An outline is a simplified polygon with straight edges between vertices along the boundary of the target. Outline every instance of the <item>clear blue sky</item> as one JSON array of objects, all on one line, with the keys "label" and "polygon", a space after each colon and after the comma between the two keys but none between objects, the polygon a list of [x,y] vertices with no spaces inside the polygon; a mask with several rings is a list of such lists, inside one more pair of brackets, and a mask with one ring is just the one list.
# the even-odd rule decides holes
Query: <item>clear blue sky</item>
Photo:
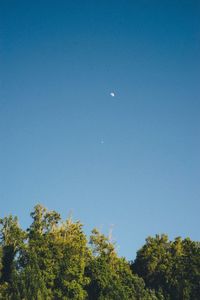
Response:
[{"label": "clear blue sky", "polygon": [[[200,2],[193,0],[88,1],[64,0],[22,1],[0,0],[0,71],[1,83],[0,106],[0,185],[1,217],[10,213],[18,215],[22,226],[26,227],[30,222],[29,214],[33,207],[38,202],[61,213],[64,219],[72,210],[74,219],[79,219],[84,223],[87,234],[95,225],[106,233],[113,226],[113,237],[117,242],[120,254],[130,259],[134,257],[137,249],[143,244],[146,237],[158,233],[167,233],[172,240],[175,236],[190,237],[195,240],[199,240],[200,217],[200,83]],[[116,98],[109,95],[111,91],[116,91]]]}]

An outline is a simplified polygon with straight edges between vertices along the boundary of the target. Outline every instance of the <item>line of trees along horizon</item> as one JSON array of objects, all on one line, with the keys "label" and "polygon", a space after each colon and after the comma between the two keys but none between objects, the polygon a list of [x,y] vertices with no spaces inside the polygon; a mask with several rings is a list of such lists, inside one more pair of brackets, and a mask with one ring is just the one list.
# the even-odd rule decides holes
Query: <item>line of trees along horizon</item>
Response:
[{"label": "line of trees along horizon", "polygon": [[66,300],[70,299],[79,300],[200,300],[200,242],[178,237],[171,242],[165,234],[148,237],[143,247],[138,250],[135,261],[128,261],[124,258],[118,256],[114,245],[109,238],[96,229],[92,230],[89,242],[80,222],[73,222],[70,218],[62,222],[60,215],[55,211],[49,211],[41,205],[36,205],[31,213],[32,223],[26,231],[20,228],[17,217],[11,215],[0,219],[0,299],[11,300]]}]

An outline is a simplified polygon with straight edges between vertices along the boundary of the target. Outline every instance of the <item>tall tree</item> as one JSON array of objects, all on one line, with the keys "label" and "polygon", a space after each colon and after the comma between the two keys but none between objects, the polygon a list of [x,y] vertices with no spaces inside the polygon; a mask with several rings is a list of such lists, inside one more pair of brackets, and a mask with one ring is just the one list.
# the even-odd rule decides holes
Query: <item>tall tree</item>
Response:
[{"label": "tall tree", "polygon": [[99,230],[94,229],[91,236],[90,241],[91,247],[92,245],[93,254],[87,271],[90,278],[91,282],[87,289],[88,293],[88,299],[91,300],[132,300],[136,299],[141,300],[152,300],[157,298],[154,292],[146,289],[143,280],[136,275],[133,275],[131,271],[130,266],[127,261],[123,258],[119,258],[116,253],[114,245],[109,241],[110,240],[98,231]]},{"label": "tall tree", "polygon": [[132,265],[132,270],[144,279],[147,286],[156,290],[162,290],[166,299],[175,300],[198,300],[200,293],[200,245],[198,242],[194,242],[189,239],[185,239],[177,238],[171,242],[166,235],[156,235],[156,238],[150,237],[146,239],[146,243],[137,253],[136,259]]},{"label": "tall tree", "polygon": [[74,223],[70,219],[65,222],[61,222],[60,215],[53,211],[47,211],[44,207],[37,205],[31,215],[33,219],[33,222],[28,230],[28,238],[26,247],[20,258],[22,268],[23,268],[21,275],[23,279],[22,294],[24,298],[28,300],[37,299],[78,299],[80,300],[85,299],[86,295],[84,288],[88,281],[84,273],[85,266],[87,262],[88,253],[87,240],[85,235],[82,230],[82,225],[78,222]]},{"label": "tall tree", "polygon": [[25,237],[25,233],[19,226],[17,217],[8,216],[0,220],[0,255],[1,259],[0,268],[0,282],[1,286],[0,288],[0,292],[3,296],[2,297],[6,299],[8,298],[8,294],[12,296],[8,299],[17,299],[18,296],[17,283],[18,278],[17,273],[17,263],[16,258],[20,251],[23,246],[23,244]]},{"label": "tall tree", "polygon": [[0,299],[6,300],[133,300],[199,300],[200,290],[200,243],[185,239],[177,238],[171,242],[166,235],[157,235],[153,237],[148,237],[145,244],[137,253],[136,260],[131,264],[124,258],[119,257],[115,249],[115,244],[107,237],[94,228],[92,232],[89,244],[80,222],[74,222],[70,219],[63,222],[59,214],[54,211],[49,211],[41,205],[36,205],[31,215],[33,220],[26,232],[20,228],[17,218],[10,216],[0,219]]}]

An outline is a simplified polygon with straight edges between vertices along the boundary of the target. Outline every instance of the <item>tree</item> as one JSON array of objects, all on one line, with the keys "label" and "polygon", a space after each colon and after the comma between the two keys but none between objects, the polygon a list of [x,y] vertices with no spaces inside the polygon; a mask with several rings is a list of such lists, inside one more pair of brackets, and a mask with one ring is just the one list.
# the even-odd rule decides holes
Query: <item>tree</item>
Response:
[{"label": "tree", "polygon": [[115,245],[111,240],[96,229],[92,231],[89,243],[80,222],[73,222],[70,218],[63,222],[57,212],[48,210],[40,205],[36,205],[31,215],[33,221],[29,228],[25,231],[20,228],[17,217],[10,216],[0,219],[0,299],[7,300],[134,300],[197,300],[200,294],[200,243],[185,239],[177,238],[171,242],[166,235],[157,235],[153,237],[148,237],[145,244],[137,253],[136,260],[132,263],[128,262],[125,258],[119,257],[115,249]]},{"label": "tree", "polygon": [[191,299],[195,300],[199,299],[200,291],[200,244],[197,242],[193,242],[189,239],[182,240],[181,238],[176,238],[173,242],[169,241],[166,235],[157,236],[154,238],[150,237],[146,239],[146,243],[137,253],[136,259],[132,265],[132,270],[144,279],[147,286],[158,291],[162,289],[165,299],[178,300],[187,300]]},{"label": "tree", "polygon": [[26,246],[21,254],[20,261],[22,269],[21,275],[23,284],[21,289],[23,297],[28,300],[37,299],[77,299],[81,300],[86,298],[86,292],[83,287],[88,283],[88,279],[84,274],[85,267],[87,260],[88,253],[87,240],[82,230],[82,226],[79,222],[73,223],[70,219],[65,222],[61,222],[60,215],[53,211],[48,211],[40,205],[37,205],[31,215],[33,219],[33,222],[28,230],[28,238]]},{"label": "tree", "polygon": [[131,271],[130,266],[127,261],[123,258],[119,258],[116,253],[114,245],[109,241],[110,240],[98,231],[99,230],[94,229],[91,236],[90,241],[91,247],[92,245],[93,255],[90,262],[88,266],[87,273],[91,280],[90,284],[87,289],[88,293],[88,300],[130,300],[139,299],[143,300],[158,299],[153,291],[146,291],[144,281],[136,275],[133,275]]},{"label": "tree", "polygon": [[52,233],[53,239],[53,245],[55,257],[57,261],[57,273],[56,278],[53,289],[54,291],[55,299],[73,299],[82,300],[86,299],[87,294],[85,290],[85,286],[89,283],[89,278],[85,275],[85,270],[90,254],[87,244],[87,239],[82,229],[82,224],[79,222],[73,223],[70,219],[65,222]]},{"label": "tree", "polygon": [[17,269],[17,263],[16,259],[23,245],[24,240],[26,235],[24,231],[20,229],[17,217],[8,216],[0,220],[0,255],[1,259],[0,268],[0,295],[2,295],[2,298],[7,299],[9,295],[11,295],[9,299],[13,299],[18,300],[17,280],[18,282]]}]

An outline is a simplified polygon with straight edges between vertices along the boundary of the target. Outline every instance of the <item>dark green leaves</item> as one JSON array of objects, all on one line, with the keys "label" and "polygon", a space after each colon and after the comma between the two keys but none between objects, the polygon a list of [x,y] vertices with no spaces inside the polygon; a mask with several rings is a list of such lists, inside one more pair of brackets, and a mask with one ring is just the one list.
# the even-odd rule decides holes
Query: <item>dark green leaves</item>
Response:
[{"label": "dark green leaves", "polygon": [[70,219],[62,221],[60,215],[54,211],[50,211],[38,204],[31,213],[32,223],[29,228],[25,231],[20,228],[17,218],[11,216],[0,219],[0,299],[11,300],[130,300],[198,300],[200,293],[200,244],[187,239],[176,238],[172,243],[166,235],[147,238],[146,243],[138,252],[135,262],[131,265],[126,259],[118,256],[114,245],[109,239],[95,228],[92,232],[89,243],[80,222],[74,222]]}]

